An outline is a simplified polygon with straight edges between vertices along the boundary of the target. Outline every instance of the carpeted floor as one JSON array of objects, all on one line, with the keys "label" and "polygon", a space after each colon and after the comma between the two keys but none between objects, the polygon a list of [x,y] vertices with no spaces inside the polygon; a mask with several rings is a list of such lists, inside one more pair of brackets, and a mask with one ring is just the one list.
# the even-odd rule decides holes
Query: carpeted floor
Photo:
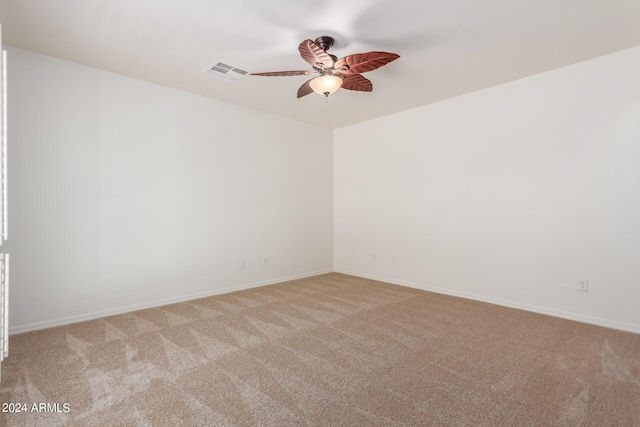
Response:
[{"label": "carpeted floor", "polygon": [[334,273],[10,337],[10,357],[3,362],[0,401],[7,412],[0,413],[0,426],[302,426],[640,426],[640,335],[628,333]]}]

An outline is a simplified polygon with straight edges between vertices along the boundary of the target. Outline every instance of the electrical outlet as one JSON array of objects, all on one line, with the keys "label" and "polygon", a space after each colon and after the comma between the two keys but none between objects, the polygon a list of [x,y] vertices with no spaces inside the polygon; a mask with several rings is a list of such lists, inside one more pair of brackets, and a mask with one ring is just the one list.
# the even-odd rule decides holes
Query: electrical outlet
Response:
[{"label": "electrical outlet", "polygon": [[578,280],[577,289],[578,291],[587,292],[588,292],[588,280],[584,279],[580,279]]},{"label": "electrical outlet", "polygon": [[269,261],[269,258],[267,257],[263,257],[262,262],[263,265],[267,265]]},{"label": "electrical outlet", "polygon": [[376,260],[376,254],[373,254],[372,257],[371,261],[372,260],[374,263]]},{"label": "electrical outlet", "polygon": [[243,258],[240,262],[239,267],[240,269],[244,269],[246,265],[245,266],[245,261]]}]

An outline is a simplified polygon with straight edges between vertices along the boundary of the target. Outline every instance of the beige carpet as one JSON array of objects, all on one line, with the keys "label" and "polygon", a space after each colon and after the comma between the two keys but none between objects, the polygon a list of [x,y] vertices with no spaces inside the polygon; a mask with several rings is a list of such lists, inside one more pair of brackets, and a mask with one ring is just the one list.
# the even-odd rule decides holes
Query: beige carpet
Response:
[{"label": "beige carpet", "polygon": [[329,274],[11,337],[10,356],[3,365],[0,402],[23,405],[27,412],[0,413],[1,426],[288,426],[293,425],[364,426],[640,426],[640,335],[627,333],[338,274]]}]

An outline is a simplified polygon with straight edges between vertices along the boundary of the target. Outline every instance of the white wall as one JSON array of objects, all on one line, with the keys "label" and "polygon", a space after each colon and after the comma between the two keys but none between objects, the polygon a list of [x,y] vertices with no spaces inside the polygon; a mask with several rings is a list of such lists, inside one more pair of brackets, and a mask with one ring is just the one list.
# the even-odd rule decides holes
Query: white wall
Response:
[{"label": "white wall", "polygon": [[[333,270],[332,131],[13,48],[9,48],[9,125],[10,241],[7,246],[11,256],[11,332],[15,333],[143,307]],[[264,256],[270,258],[266,266],[261,265]],[[247,268],[238,268],[243,258]]]},{"label": "white wall", "polygon": [[[338,130],[331,131],[9,47],[9,127],[10,238],[5,248],[12,254],[11,324],[13,333],[169,302],[334,270],[640,332],[640,132],[640,47],[461,97]],[[575,291],[577,279],[590,279],[589,293]],[[269,257],[269,265],[260,265],[263,256]]]},{"label": "white wall", "polygon": [[[585,321],[640,333],[640,47],[416,109],[336,130],[334,134],[334,258],[334,270]],[[588,279],[590,287],[587,294],[576,290],[577,279]]]}]

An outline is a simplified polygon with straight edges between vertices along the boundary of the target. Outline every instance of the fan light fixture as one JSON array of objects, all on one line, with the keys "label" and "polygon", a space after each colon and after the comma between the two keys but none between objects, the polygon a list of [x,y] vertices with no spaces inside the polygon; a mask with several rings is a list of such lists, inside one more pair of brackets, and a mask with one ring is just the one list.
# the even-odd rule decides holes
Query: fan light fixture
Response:
[{"label": "fan light fixture", "polygon": [[309,81],[309,85],[314,92],[321,95],[325,95],[327,97],[331,94],[335,93],[342,85],[343,80],[340,76],[334,75],[330,70],[326,70],[322,72],[321,76],[315,78]]},{"label": "fan light fixture", "polygon": [[354,91],[370,92],[374,89],[371,81],[364,77],[361,73],[372,71],[399,58],[398,54],[376,51],[348,55],[340,59],[326,51],[334,45],[334,39],[328,36],[320,36],[314,41],[308,38],[299,44],[298,50],[302,58],[311,66],[313,70],[298,70],[249,73],[256,76],[293,76],[314,75],[318,76],[305,81],[299,88],[297,94],[298,99],[314,92],[324,96],[328,103],[328,96],[341,88]]}]

